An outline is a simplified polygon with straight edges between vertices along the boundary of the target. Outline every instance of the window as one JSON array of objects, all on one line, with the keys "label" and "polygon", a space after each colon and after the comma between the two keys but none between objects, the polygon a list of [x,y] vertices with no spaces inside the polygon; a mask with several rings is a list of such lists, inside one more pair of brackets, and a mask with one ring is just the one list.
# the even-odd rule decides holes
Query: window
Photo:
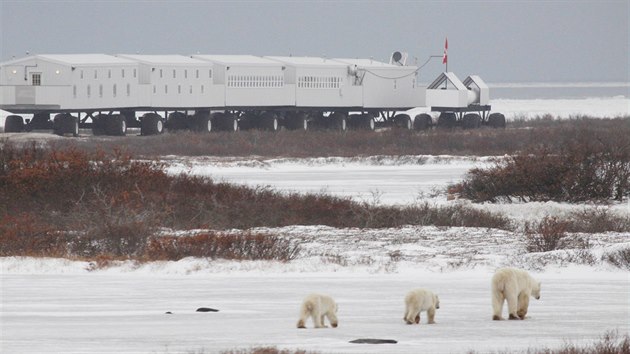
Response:
[{"label": "window", "polygon": [[41,73],[33,73],[32,76],[32,85],[35,86],[40,86],[41,84]]},{"label": "window", "polygon": [[103,96],[103,86],[101,83],[99,86],[99,97],[102,98]]},{"label": "window", "polygon": [[90,98],[91,96],[91,86],[89,85],[87,85],[87,97]]},{"label": "window", "polygon": [[212,78],[212,70],[209,70],[209,78]]},{"label": "window", "polygon": [[94,70],[94,79],[97,79],[98,77],[98,71],[96,70]]},{"label": "window", "polygon": [[178,94],[181,94],[181,85],[178,85]]},{"label": "window", "polygon": [[176,78],[176,69],[173,69],[173,78]]},{"label": "window", "polygon": [[160,74],[160,78],[163,78],[163,71],[164,70],[160,69],[159,74]]},{"label": "window", "polygon": [[165,94],[168,94],[168,85],[166,85],[164,86]]},{"label": "window", "polygon": [[196,77],[198,80],[199,76],[199,71],[197,68],[196,73]]},{"label": "window", "polygon": [[193,87],[191,84],[189,88],[189,93],[192,94],[193,92]]},{"label": "window", "polygon": [[111,78],[112,76],[111,69],[108,69],[108,78],[112,79]]},{"label": "window", "polygon": [[200,89],[202,94],[204,93],[204,84],[203,86],[202,84]]},{"label": "window", "polygon": [[185,69],[184,72],[184,78],[187,79],[187,69]]},{"label": "window", "polygon": [[121,72],[121,77],[124,78],[125,78],[125,69],[122,69]]},{"label": "window", "polygon": [[126,90],[127,96],[130,96],[131,92],[130,84],[127,84],[126,86]]},{"label": "window", "polygon": [[113,97],[116,97],[117,93],[117,86],[115,83],[113,86]]},{"label": "window", "polygon": [[84,72],[82,69],[80,72],[80,78],[83,79],[84,79]]},{"label": "window", "polygon": [[156,85],[153,85],[153,94],[156,94]]},{"label": "window", "polygon": [[136,78],[137,76],[137,69],[134,68],[133,71],[133,77]]},{"label": "window", "polygon": [[73,97],[76,98],[77,98],[77,88],[75,84],[73,87]]}]

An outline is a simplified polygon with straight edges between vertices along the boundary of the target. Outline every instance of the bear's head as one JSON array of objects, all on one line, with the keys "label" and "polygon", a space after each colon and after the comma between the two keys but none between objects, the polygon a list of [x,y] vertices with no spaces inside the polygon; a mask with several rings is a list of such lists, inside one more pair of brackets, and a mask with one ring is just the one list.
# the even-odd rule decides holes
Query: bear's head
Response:
[{"label": "bear's head", "polygon": [[532,289],[531,294],[536,300],[540,299],[541,286],[541,282],[536,282],[534,287]]},{"label": "bear's head", "polygon": [[433,301],[434,299],[435,308],[438,309],[440,308],[439,303],[439,299],[438,295],[435,295],[434,293],[434,297]]}]

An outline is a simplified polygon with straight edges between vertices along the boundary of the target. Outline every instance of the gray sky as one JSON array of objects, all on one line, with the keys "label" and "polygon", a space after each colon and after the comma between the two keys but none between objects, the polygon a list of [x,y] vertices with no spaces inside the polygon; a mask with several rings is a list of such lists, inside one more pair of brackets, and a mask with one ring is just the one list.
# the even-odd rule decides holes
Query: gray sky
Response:
[{"label": "gray sky", "polygon": [[[587,81],[628,81],[630,66],[629,32],[630,0],[602,1],[352,1],[119,1],[0,0],[0,60],[23,57],[26,52],[54,54],[61,53],[228,54],[281,55],[375,58],[386,61],[393,50],[406,51],[421,64],[431,55],[442,55],[446,35],[449,42],[449,69],[462,78],[476,73],[489,82]],[[420,72],[425,82],[445,68],[436,57]]]}]

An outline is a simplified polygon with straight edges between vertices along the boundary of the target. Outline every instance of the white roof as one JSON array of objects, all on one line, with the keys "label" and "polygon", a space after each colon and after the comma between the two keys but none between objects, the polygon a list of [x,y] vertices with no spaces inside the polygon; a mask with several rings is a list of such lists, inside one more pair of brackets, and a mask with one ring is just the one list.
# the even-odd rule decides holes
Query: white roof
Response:
[{"label": "white roof", "polygon": [[273,65],[277,66],[281,64],[278,62],[267,58],[250,55],[193,55],[193,58],[201,59],[207,61],[218,63],[226,65],[235,65],[239,64],[250,65]]},{"label": "white roof", "polygon": [[341,67],[345,67],[348,65],[337,61],[328,58],[314,57],[297,57],[289,56],[291,57],[279,56],[267,56],[264,58],[267,58],[278,61],[289,65],[302,66],[326,66]]},{"label": "white roof", "polygon": [[2,63],[4,65],[13,65],[24,61],[37,59],[54,62],[65,65],[76,66],[112,65],[132,65],[137,63],[133,61],[105,54],[39,54]]},{"label": "white roof", "polygon": [[195,59],[187,56],[179,55],[151,55],[129,54],[118,54],[117,57],[121,58],[125,58],[146,64],[157,65],[207,65],[208,63],[201,60]]}]

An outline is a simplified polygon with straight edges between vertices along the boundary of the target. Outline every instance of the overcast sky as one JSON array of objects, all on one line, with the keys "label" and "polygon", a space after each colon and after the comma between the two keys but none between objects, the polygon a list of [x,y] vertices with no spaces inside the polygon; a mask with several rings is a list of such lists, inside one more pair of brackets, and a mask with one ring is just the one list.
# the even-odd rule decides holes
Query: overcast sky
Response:
[{"label": "overcast sky", "polygon": [[[445,39],[448,35],[449,69],[462,78],[476,73],[489,82],[591,81],[628,81],[630,66],[630,0],[608,1],[535,1],[253,1],[146,1],[130,0],[118,1],[0,0],[0,57],[2,61],[25,56],[26,52],[54,54],[61,53],[228,54],[281,55],[373,58],[386,61],[394,50],[406,51],[421,64],[431,55],[442,55]],[[444,69],[440,58],[435,58],[420,73],[427,82]]]}]

